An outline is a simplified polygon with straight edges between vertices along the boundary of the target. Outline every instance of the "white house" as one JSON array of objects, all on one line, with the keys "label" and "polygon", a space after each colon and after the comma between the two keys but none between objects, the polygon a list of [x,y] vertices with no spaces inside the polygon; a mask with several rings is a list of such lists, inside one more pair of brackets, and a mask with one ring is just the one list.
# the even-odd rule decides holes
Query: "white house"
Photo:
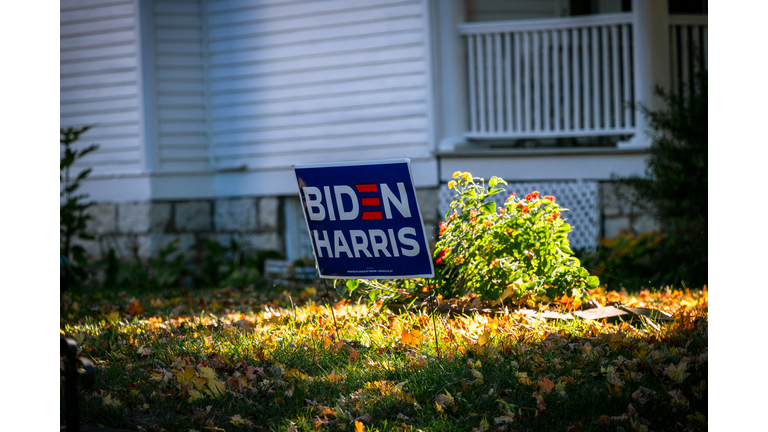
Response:
[{"label": "white house", "polygon": [[564,215],[574,227],[570,242],[577,247],[593,247],[599,236],[613,237],[620,228],[651,230],[654,222],[616,198],[612,175],[643,174],[649,141],[643,116],[626,107],[639,101],[658,108],[651,91],[654,83],[681,90],[690,82],[696,55],[707,65],[707,1],[645,0],[182,0],[61,0],[60,126],[96,125],[79,144],[100,143],[100,150],[86,157],[80,166],[94,169],[84,188],[99,204],[93,208],[91,229],[98,239],[85,245],[93,256],[103,255],[111,246],[126,256],[133,245],[143,257],[177,237],[187,249],[203,236],[242,241],[254,249],[278,249],[291,260],[312,254],[299,204],[292,164],[410,157],[421,208],[432,233],[450,198],[446,184],[455,170],[468,171],[481,177],[502,176],[518,194],[536,190],[553,195],[571,211]]}]

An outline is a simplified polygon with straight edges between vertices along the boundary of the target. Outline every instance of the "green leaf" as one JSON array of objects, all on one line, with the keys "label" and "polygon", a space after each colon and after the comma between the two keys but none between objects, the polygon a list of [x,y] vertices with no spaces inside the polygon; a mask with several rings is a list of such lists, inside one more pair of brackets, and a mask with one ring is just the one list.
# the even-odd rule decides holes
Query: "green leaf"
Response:
[{"label": "green leaf", "polygon": [[477,196],[475,190],[473,189],[469,189],[461,195],[463,197],[474,198]]},{"label": "green leaf", "polygon": [[368,293],[368,298],[371,303],[375,303],[377,299],[380,292],[380,290],[376,289],[377,290],[373,290]]},{"label": "green leaf", "polygon": [[599,278],[596,276],[589,276],[587,279],[587,287],[590,289],[596,288],[599,284]]},{"label": "green leaf", "polygon": [[495,213],[496,209],[496,203],[494,202],[487,202],[481,206],[481,211],[486,214],[491,214]]},{"label": "green leaf", "polygon": [[351,279],[346,281],[346,286],[350,293],[350,294],[359,287],[359,280],[355,279]]},{"label": "green leaf", "polygon": [[500,178],[496,176],[492,176],[492,177],[489,181],[488,185],[492,188],[501,183],[502,184],[507,185],[507,182]]}]

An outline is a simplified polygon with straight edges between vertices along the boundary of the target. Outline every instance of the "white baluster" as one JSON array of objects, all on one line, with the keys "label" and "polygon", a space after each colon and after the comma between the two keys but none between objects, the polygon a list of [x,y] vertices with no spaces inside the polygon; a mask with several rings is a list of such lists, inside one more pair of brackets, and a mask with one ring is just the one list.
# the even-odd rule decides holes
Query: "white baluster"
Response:
[{"label": "white baluster", "polygon": [[486,48],[486,82],[487,80],[486,89],[486,96],[488,124],[487,132],[491,134],[495,131],[494,100],[493,64],[493,58],[492,35],[488,34],[485,36]]},{"label": "white baluster", "polygon": [[611,112],[610,107],[610,76],[609,72],[608,37],[608,26],[602,26],[601,39],[602,55],[601,60],[602,66],[603,97],[602,114],[602,124],[601,129],[610,129],[610,116]]},{"label": "white baluster", "polygon": [[588,28],[582,28],[581,31],[581,51],[582,81],[583,85],[582,92],[583,97],[582,100],[583,104],[584,120],[583,130],[591,129],[591,96],[590,91],[589,54],[590,48],[589,43],[589,32]]},{"label": "white baluster", "polygon": [[563,72],[562,76],[563,86],[563,126],[564,130],[571,130],[571,120],[572,112],[570,99],[572,94],[571,87],[571,63],[569,55],[570,35],[570,30],[563,30],[561,33],[563,40],[562,61],[563,59]]},{"label": "white baluster", "polygon": [[561,73],[560,68],[560,46],[559,39],[560,31],[556,30],[552,32],[552,39],[553,89],[554,94],[553,103],[554,110],[553,119],[553,130],[557,132],[561,131],[562,126],[561,125],[560,92],[561,84],[560,77]]},{"label": "white baluster", "polygon": [[504,129],[503,110],[503,95],[502,72],[501,39],[501,34],[494,34],[495,55],[496,77],[495,83],[496,87],[495,97],[496,99],[496,133],[502,133]]},{"label": "white baluster", "polygon": [[634,127],[634,110],[629,104],[633,104],[633,100],[632,96],[633,86],[630,79],[631,75],[630,64],[630,59],[631,53],[629,40],[631,32],[629,30],[629,25],[622,25],[622,39],[623,79],[623,92],[624,96],[622,106],[625,114],[624,123],[624,128],[629,129]]},{"label": "white baluster", "polygon": [[515,45],[514,55],[515,71],[515,110],[516,124],[515,124],[518,134],[523,132],[522,115],[522,91],[523,81],[521,69],[521,32],[514,33]]},{"label": "white baluster", "polygon": [[573,127],[574,131],[580,131],[582,128],[581,105],[581,79],[580,75],[581,67],[580,55],[579,51],[580,33],[578,29],[572,29],[572,56],[573,78],[572,82],[573,90]]},{"label": "white baluster", "polygon": [[544,31],[543,34],[543,78],[543,127],[545,131],[550,131],[550,89],[551,75],[549,65],[550,52],[549,31]]},{"label": "white baluster", "polygon": [[533,32],[533,111],[533,119],[534,123],[533,130],[537,132],[541,130],[541,85],[540,53],[541,46],[540,45],[540,35],[538,31]]},{"label": "white baluster", "polygon": [[598,27],[592,27],[591,32],[592,70],[592,97],[593,119],[593,125],[592,129],[600,129],[600,91],[599,46],[599,34]]},{"label": "white baluster", "polygon": [[612,77],[613,91],[613,95],[612,102],[614,110],[613,115],[613,123],[612,128],[617,130],[620,126],[620,115],[621,99],[619,87],[620,79],[619,75],[620,71],[619,65],[618,42],[618,31],[616,25],[610,26],[611,36],[612,67],[613,71]]},{"label": "white baluster", "polygon": [[477,73],[478,77],[478,95],[479,123],[478,132],[485,133],[487,129],[485,118],[485,104],[484,65],[483,36],[478,35],[476,39],[477,44],[477,59],[478,69]]},{"label": "white baluster", "polygon": [[530,60],[530,41],[529,32],[525,32],[523,35],[523,57],[524,61],[523,70],[523,80],[524,92],[523,96],[524,106],[524,110],[523,114],[524,120],[524,130],[529,133],[531,129],[531,114],[532,116],[531,107],[532,103],[531,99],[530,72],[531,67]]},{"label": "white baluster", "polygon": [[690,69],[691,49],[689,41],[689,31],[690,27],[686,25],[681,25],[681,35],[680,39],[681,43],[681,66],[682,76],[683,92],[679,95],[683,98],[687,98],[691,88]]},{"label": "white baluster", "polygon": [[468,51],[469,67],[468,66],[469,77],[470,121],[472,134],[478,132],[477,114],[476,89],[477,83],[475,75],[475,71],[476,65],[474,47],[476,36],[474,35],[468,35],[467,38]]},{"label": "white baluster", "polygon": [[506,98],[505,97],[507,118],[506,127],[506,131],[509,135],[514,130],[512,122],[512,95],[511,78],[512,74],[511,65],[511,37],[510,33],[504,33],[505,65],[504,74]]}]

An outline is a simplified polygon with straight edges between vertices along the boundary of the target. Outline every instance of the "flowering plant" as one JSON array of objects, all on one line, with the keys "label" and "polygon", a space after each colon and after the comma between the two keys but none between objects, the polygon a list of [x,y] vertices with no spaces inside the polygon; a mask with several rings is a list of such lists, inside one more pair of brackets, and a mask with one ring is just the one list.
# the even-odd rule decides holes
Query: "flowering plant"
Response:
[{"label": "flowering plant", "polygon": [[457,294],[474,293],[487,300],[502,301],[506,298],[528,298],[536,296],[545,301],[561,298],[572,298],[578,302],[587,297],[587,290],[599,286],[599,279],[588,274],[570,249],[567,234],[572,228],[561,219],[561,211],[567,211],[556,204],[554,196],[541,196],[536,190],[519,199],[513,193],[506,199],[505,206],[497,209],[497,204],[486,199],[505,190],[495,186],[508,183],[494,175],[488,182],[464,172],[457,171],[447,186],[456,192],[444,221],[439,224],[439,237],[434,254],[437,269],[443,291],[450,290]]}]

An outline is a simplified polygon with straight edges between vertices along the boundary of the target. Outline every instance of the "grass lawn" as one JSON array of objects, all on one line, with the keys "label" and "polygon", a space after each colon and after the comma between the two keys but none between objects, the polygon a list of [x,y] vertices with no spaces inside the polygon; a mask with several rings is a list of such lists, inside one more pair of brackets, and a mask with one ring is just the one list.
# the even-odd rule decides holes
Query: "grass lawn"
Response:
[{"label": "grass lawn", "polygon": [[[664,323],[643,322],[549,321],[512,313],[496,316],[446,316],[419,311],[395,313],[379,306],[338,301],[330,312],[322,300],[320,286],[309,283],[263,288],[169,291],[148,294],[117,292],[75,291],[61,295],[60,333],[77,341],[84,356],[92,359],[98,371],[94,387],[80,392],[81,423],[145,431],[418,431],[707,431],[708,330],[708,294],[706,289],[642,291],[634,295],[596,290],[591,295],[602,304],[618,300],[629,306],[657,308],[675,316],[675,321]],[[64,420],[63,380],[60,415]]]}]

